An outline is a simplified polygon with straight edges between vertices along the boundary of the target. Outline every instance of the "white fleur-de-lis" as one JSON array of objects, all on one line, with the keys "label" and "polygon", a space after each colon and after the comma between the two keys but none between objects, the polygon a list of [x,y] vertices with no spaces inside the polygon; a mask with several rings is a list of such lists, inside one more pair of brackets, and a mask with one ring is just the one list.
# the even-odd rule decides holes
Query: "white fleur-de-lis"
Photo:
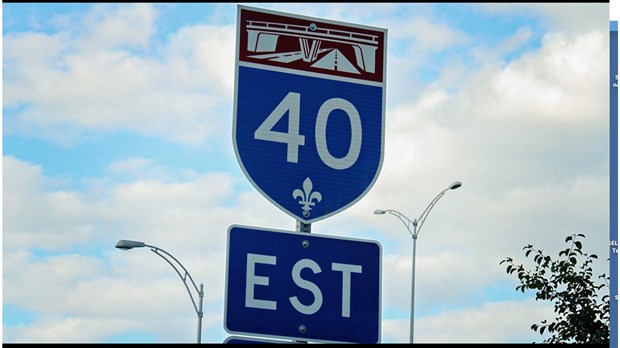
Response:
[{"label": "white fleur-de-lis", "polygon": [[312,192],[313,184],[308,176],[303,183],[303,191],[299,189],[295,189],[293,192],[293,198],[299,198],[299,203],[302,207],[304,217],[310,216],[310,211],[315,204],[313,201],[319,202],[322,200],[322,196],[320,192],[316,191]]}]

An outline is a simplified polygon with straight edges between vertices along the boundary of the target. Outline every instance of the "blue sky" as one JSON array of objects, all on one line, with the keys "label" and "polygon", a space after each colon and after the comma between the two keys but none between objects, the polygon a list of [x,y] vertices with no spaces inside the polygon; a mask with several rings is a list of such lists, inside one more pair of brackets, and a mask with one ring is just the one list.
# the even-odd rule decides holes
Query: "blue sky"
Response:
[{"label": "blue sky", "polygon": [[[113,248],[118,239],[142,240],[172,252],[206,288],[203,332],[203,342],[223,342],[229,335],[223,325],[227,228],[235,224],[294,231],[295,221],[264,198],[248,181],[235,158],[232,137],[236,3],[168,4],[3,3],[3,212],[3,342],[194,342],[196,318],[184,288],[169,266],[145,250],[125,252]],[[403,225],[392,217],[372,215],[374,209],[396,209],[413,219],[422,212],[435,195],[457,179],[464,186],[449,193],[434,208],[418,240],[416,263],[416,342],[534,342],[546,338],[529,330],[531,324],[554,316],[552,307],[514,290],[517,284],[498,263],[508,255],[525,261],[521,248],[529,243],[557,255],[567,234],[585,233],[585,248],[601,256],[609,253],[609,98],[607,87],[609,64],[609,4],[446,4],[250,3],[254,7],[388,29],[384,162],[377,182],[359,202],[335,216],[313,224],[313,233],[377,240],[383,247],[382,321],[381,336],[384,343],[408,341],[411,240]],[[601,261],[596,271],[609,274],[608,265]]]}]

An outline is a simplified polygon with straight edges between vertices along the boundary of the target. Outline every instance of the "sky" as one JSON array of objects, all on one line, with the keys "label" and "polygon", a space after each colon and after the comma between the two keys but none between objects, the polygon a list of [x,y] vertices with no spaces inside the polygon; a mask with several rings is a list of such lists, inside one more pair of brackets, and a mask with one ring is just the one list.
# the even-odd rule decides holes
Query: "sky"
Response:
[{"label": "sky", "polygon": [[[119,239],[139,240],[173,254],[205,289],[202,342],[222,343],[231,335],[224,328],[228,228],[234,224],[295,232],[296,221],[260,194],[247,179],[236,158],[232,137],[237,3],[102,3],[3,3],[2,8],[3,47],[2,148],[2,339],[4,343],[120,343],[124,342],[195,343],[198,319],[185,288],[169,265],[146,249],[123,251],[113,247]],[[501,261],[507,257],[527,265],[522,248],[530,243],[554,257],[566,247],[565,237],[581,232],[585,251],[599,255],[594,275],[609,274],[610,202],[609,3],[525,4],[441,3],[247,3],[253,7],[387,29],[387,68],[383,160],[378,179],[363,198],[338,214],[312,224],[312,233],[379,242],[382,248],[381,339],[383,343],[408,342],[412,253],[412,240],[406,227],[393,216],[372,214],[375,209],[394,209],[412,219],[419,217],[436,195],[455,181],[463,182],[459,189],[447,192],[431,211],[417,240],[415,291],[415,342],[531,343],[548,338],[529,329],[532,324],[554,317],[552,304],[535,300],[534,292],[516,292],[517,278],[506,273]]]}]

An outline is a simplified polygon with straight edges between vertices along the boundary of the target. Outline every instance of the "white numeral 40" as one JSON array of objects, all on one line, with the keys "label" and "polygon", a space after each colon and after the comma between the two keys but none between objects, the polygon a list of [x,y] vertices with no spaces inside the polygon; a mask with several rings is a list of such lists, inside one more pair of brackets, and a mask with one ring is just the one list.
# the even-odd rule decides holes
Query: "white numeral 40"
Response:
[{"label": "white numeral 40", "polygon": [[[361,149],[362,137],[362,130],[359,112],[349,101],[341,98],[331,98],[323,103],[319,109],[316,120],[315,129],[315,140],[318,154],[322,161],[328,166],[334,169],[341,170],[349,168],[357,161]],[[300,124],[300,101],[301,97],[299,93],[289,92],[276,107],[254,133],[254,139],[283,143],[287,145],[287,162],[298,163],[299,146],[305,145],[305,136],[300,134],[299,130]],[[340,158],[334,157],[329,151],[326,137],[327,125],[330,114],[335,110],[343,110],[348,116],[351,128],[351,138],[347,154]],[[288,128],[287,132],[274,131],[273,128],[288,111]]]}]

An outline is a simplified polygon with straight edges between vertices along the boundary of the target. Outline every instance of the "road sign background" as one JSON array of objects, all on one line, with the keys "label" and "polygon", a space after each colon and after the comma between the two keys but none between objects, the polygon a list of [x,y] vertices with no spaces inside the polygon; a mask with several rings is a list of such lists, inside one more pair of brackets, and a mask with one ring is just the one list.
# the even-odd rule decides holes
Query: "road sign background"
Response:
[{"label": "road sign background", "polygon": [[[226,285],[225,330],[231,333],[324,342],[378,343],[380,339],[381,293],[381,247],[379,242],[305,233],[283,231],[233,225],[228,229],[228,239]],[[309,305],[314,301],[314,295],[309,291],[296,285],[291,276],[293,265],[301,259],[311,259],[320,266],[322,272],[314,274],[310,269],[303,269],[300,277],[317,285],[322,290],[323,302],[319,310],[311,315],[299,313],[290,303],[289,297],[297,296],[302,304]],[[277,302],[276,310],[246,307],[245,302],[247,262],[247,253],[277,256],[277,264],[256,264],[255,272],[257,276],[269,277],[269,285],[254,285],[254,298]],[[350,304],[350,317],[342,317],[342,302],[343,272],[331,271],[333,262],[362,266],[362,273],[351,273]],[[299,325],[305,325],[308,329],[304,335],[299,332]],[[310,242],[306,249],[302,245],[303,240]]]},{"label": "road sign background", "polygon": [[[305,223],[309,223],[334,215],[359,201],[370,189],[378,177],[383,162],[385,78],[384,42],[386,31],[382,29],[299,16],[239,6],[238,38],[233,130],[233,142],[238,161],[247,178],[260,193],[286,213]],[[262,23],[288,23],[296,27],[307,27],[311,24],[317,24],[319,29],[331,30],[340,34],[346,31],[366,36],[373,35],[378,41],[375,66],[371,71],[360,69],[356,72],[334,70],[317,68],[301,59],[290,62],[268,59],[263,55],[248,51],[247,27],[251,20]],[[359,113],[361,132],[355,134],[362,139],[358,158],[349,168],[335,169],[327,165],[320,157],[317,148],[315,127],[319,110],[326,100],[341,98],[351,103]],[[279,142],[259,140],[255,138],[255,132],[285,97],[290,92],[300,94],[299,134],[305,137],[305,143],[298,147],[298,162],[287,162],[287,145]],[[325,136],[328,151],[334,158],[343,158],[348,152],[354,132],[348,115],[344,110],[336,109],[329,113]],[[317,59],[331,53],[342,66],[344,61],[355,61],[355,50],[347,44],[321,41],[322,48]],[[295,190],[304,191],[305,180],[310,179],[312,191],[320,193],[322,199],[314,201],[309,216],[304,216],[304,206],[299,198],[294,195]],[[277,53],[283,54],[289,50],[299,49],[301,39],[279,35]],[[271,130],[278,132],[287,132],[290,114],[279,120]]]}]

